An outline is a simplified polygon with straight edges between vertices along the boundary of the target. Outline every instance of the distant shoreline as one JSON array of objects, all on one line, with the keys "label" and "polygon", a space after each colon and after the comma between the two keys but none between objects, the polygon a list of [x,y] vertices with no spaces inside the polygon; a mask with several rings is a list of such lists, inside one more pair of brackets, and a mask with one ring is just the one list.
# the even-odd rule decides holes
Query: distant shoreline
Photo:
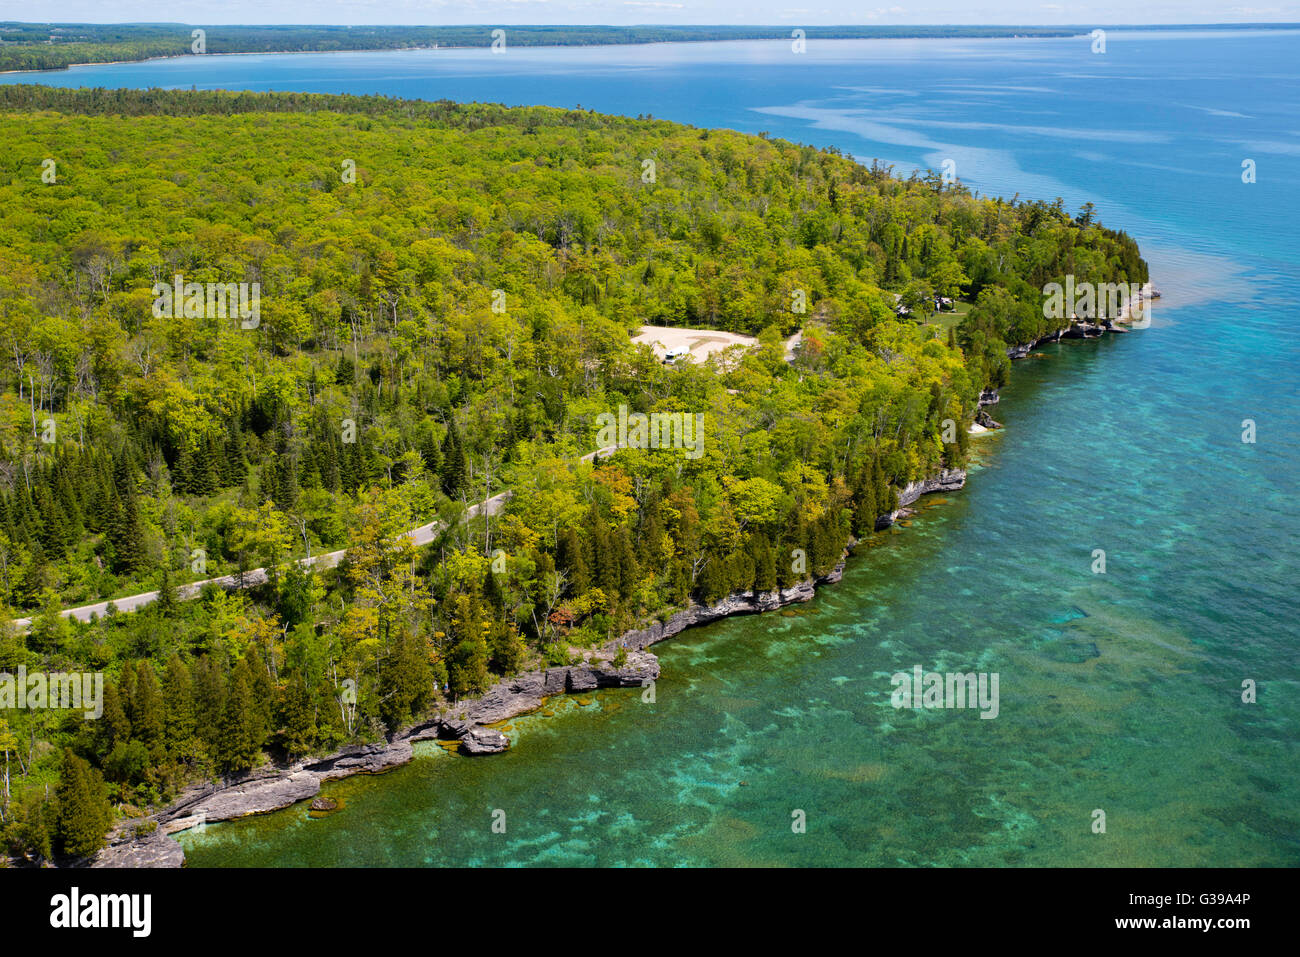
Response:
[{"label": "distant shoreline", "polygon": [[[1113,32],[1239,31],[1300,29],[1300,23],[1253,23],[1074,25],[909,25],[866,27],[847,25],[758,25],[751,27],[638,25],[623,27],[608,25],[467,25],[451,27],[365,26],[361,29],[392,31],[411,30],[447,30],[451,35],[445,40],[401,46],[361,46],[336,49],[240,50],[198,54],[187,52],[169,53],[125,59],[94,60],[33,69],[0,69],[0,75],[66,72],[75,67],[118,65],[195,56],[234,56],[345,53],[410,52],[420,50],[460,50],[491,46],[490,30],[506,29],[508,43],[517,48],[553,49],[698,43],[789,42],[797,29],[803,31],[802,39],[817,42],[859,40],[943,40],[1070,39],[1089,36],[1095,28]],[[56,50],[62,45],[11,40],[0,47],[0,56],[7,51]],[[292,25],[262,25],[255,27],[228,25],[232,30],[283,30]],[[483,30],[484,43],[466,43],[462,31]],[[60,29],[66,25],[9,21],[10,27],[39,26]],[[547,42],[564,38],[566,30],[583,36],[578,42]],[[524,40],[508,41],[510,30],[522,33]],[[97,41],[69,41],[67,45],[76,43],[94,47]],[[826,36],[822,31],[842,31],[850,35]],[[104,24],[68,24],[81,27],[108,27]],[[188,45],[189,36],[176,36],[176,42]],[[707,31],[735,33],[730,36],[707,35]],[[677,31],[679,35],[660,37],[663,31]],[[608,39],[590,35],[606,30]],[[654,31],[641,39],[635,31]],[[747,29],[760,35],[743,35]],[[321,28],[341,31],[341,27]]]}]

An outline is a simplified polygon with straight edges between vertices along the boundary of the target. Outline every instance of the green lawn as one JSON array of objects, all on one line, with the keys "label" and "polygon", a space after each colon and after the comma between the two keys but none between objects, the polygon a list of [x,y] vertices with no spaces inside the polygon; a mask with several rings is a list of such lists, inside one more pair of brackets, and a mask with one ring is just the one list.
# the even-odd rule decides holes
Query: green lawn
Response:
[{"label": "green lawn", "polygon": [[959,324],[973,306],[970,302],[956,301],[954,310],[941,312],[930,316],[925,325],[940,328],[945,337],[949,329]]}]

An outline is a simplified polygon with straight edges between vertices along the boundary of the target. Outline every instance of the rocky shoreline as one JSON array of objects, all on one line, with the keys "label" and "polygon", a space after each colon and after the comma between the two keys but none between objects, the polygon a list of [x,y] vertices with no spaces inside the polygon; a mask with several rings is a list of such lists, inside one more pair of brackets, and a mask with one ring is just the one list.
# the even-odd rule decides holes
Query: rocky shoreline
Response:
[{"label": "rocky shoreline", "polygon": [[[776,591],[734,593],[711,605],[692,605],[607,644],[582,664],[530,671],[499,681],[480,698],[458,704],[438,717],[408,728],[386,742],[352,746],[330,756],[299,762],[284,768],[262,770],[230,784],[190,788],[168,808],[144,820],[157,826],[148,835],[135,834],[136,820],[110,838],[110,844],[88,864],[92,867],[178,867],[184,864],[184,851],[172,835],[193,827],[282,809],[318,795],[322,782],[359,773],[381,773],[412,761],[415,741],[458,738],[466,755],[494,754],[507,750],[510,742],[500,731],[485,726],[540,709],[548,696],[613,687],[641,687],[660,676],[658,658],[645,649],[691,628],[735,615],[763,613],[813,599],[817,586],[841,580],[849,552],[847,548],[840,562],[828,574]],[[910,483],[898,493],[898,508],[877,519],[877,531],[912,513],[910,507],[923,495],[962,489],[968,476],[964,469],[946,469],[926,479]],[[1039,340],[1006,349],[1009,359],[1025,358],[1039,344],[1069,338],[1096,338],[1108,332],[1124,333],[1130,330],[1110,321],[1098,324],[1080,321]],[[999,427],[982,409],[999,402],[998,390],[989,389],[980,394],[978,415],[987,419],[987,427]],[[1160,297],[1147,283],[1142,292],[1147,299]],[[613,658],[626,651],[624,665],[615,667]]]},{"label": "rocky shoreline", "polygon": [[[1068,326],[1028,343],[1007,347],[1006,355],[1013,360],[1027,357],[1039,345],[1050,342],[1058,342],[1062,339],[1082,339],[1099,338],[1108,333],[1126,334],[1131,330],[1121,323],[1132,323],[1134,319],[1130,304],[1126,303],[1117,317],[1093,323],[1085,320],[1074,320]],[[1151,283],[1147,282],[1140,291],[1136,301],[1145,312],[1142,325],[1150,322],[1151,301],[1162,297],[1160,292],[1154,289]],[[985,404],[981,396],[981,406]]]},{"label": "rocky shoreline", "polygon": [[[660,676],[659,659],[645,649],[691,628],[735,615],[763,613],[812,599],[818,586],[841,580],[849,550],[828,574],[775,591],[734,593],[711,605],[692,605],[646,627],[630,631],[596,651],[585,663],[525,672],[497,682],[482,697],[457,704],[439,716],[406,729],[386,742],[351,746],[327,757],[302,760],[284,768],[264,769],[222,786],[210,785],[189,788],[171,806],[142,820],[135,819],[110,837],[110,843],[88,865],[94,868],[183,866],[184,851],[172,835],[194,827],[279,810],[317,796],[323,782],[360,773],[381,773],[412,761],[414,742],[433,739],[460,739],[462,752],[472,755],[499,753],[510,747],[505,734],[486,726],[540,709],[548,696],[617,687],[642,687]],[[925,494],[958,490],[965,484],[966,470],[946,469],[928,479],[910,483],[898,493],[899,508],[878,520],[877,528],[885,528],[910,511],[909,507]],[[142,823],[156,825],[148,834],[138,835],[134,829]],[[614,666],[613,660],[621,651],[627,654],[622,666]]]}]

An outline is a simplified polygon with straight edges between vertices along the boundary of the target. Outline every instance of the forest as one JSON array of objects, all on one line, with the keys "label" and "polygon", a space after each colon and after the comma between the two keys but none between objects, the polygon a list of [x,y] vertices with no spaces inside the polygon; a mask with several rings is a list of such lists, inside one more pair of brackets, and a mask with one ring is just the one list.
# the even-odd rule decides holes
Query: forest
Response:
[{"label": "forest", "polygon": [[[86,858],[103,845],[109,825],[171,800],[184,785],[388,735],[525,668],[568,662],[690,602],[779,587],[829,572],[852,541],[873,535],[906,483],[964,463],[980,390],[1008,381],[1007,347],[1053,332],[1040,293],[1047,281],[1145,282],[1148,270],[1131,238],[1061,204],[976,198],[962,185],[772,138],[573,110],[301,94],[85,90],[0,86],[0,231],[0,670],[103,672],[103,716],[44,709],[0,711],[5,771],[0,836],[15,861]],[[624,449],[589,464],[602,414],[632,412],[702,415],[703,455],[668,448]],[[755,334],[759,345],[669,366],[630,338],[643,323]],[[259,322],[204,309],[159,312],[156,287],[183,282],[257,285]],[[60,610],[156,588],[161,599],[139,611],[70,622]],[[179,585],[268,567],[266,584],[179,600]],[[948,335],[927,320],[935,294],[972,304]],[[507,489],[515,494],[501,515],[464,520],[469,506]],[[310,571],[290,560],[346,548],[337,569]],[[402,532],[438,519],[437,541],[417,549]],[[799,329],[804,343],[788,362],[782,339]]]}]

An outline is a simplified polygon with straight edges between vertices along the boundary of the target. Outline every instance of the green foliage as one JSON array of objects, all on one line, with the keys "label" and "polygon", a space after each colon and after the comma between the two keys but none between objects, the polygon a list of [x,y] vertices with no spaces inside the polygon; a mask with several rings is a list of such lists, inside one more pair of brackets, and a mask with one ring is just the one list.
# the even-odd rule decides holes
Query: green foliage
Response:
[{"label": "green foliage", "polygon": [[[100,721],[15,727],[22,760],[9,843],[48,856],[53,820],[22,791],[57,773],[62,745],[92,758],[118,799],[166,800],[188,781],[381,737],[519,670],[562,662],[687,603],[789,586],[831,572],[851,535],[868,535],[908,483],[965,460],[965,433],[982,387],[1006,378],[1006,346],[1042,334],[1038,288],[1061,275],[1146,278],[1132,240],[1050,206],[979,199],[926,176],[899,181],[887,168],[776,140],[573,111],[298,94],[54,89],[0,85],[0,231],[0,460],[0,601],[32,616],[30,634],[0,629],[0,665],[90,666],[108,673]],[[154,317],[152,284],[178,273],[195,282],[260,282],[263,323],[248,330],[230,316]],[[623,449],[592,464],[577,461],[596,446],[599,414],[698,415],[699,455],[676,448]],[[760,335],[756,349],[667,367],[630,338],[642,321]],[[895,293],[922,305],[926,290],[957,291],[975,306],[947,343],[893,310]],[[153,608],[82,623],[61,619],[59,609],[161,587],[167,596]],[[180,600],[185,585],[268,566],[267,583],[233,592],[208,583],[195,600]],[[468,518],[464,507],[508,489],[514,495],[497,514]],[[56,419],[58,443],[37,442],[32,415]],[[338,568],[284,563],[346,548]],[[403,532],[438,521],[434,543],[418,550]],[[357,182],[345,183],[332,157],[357,157]],[[789,362],[781,340],[802,325],[803,343]],[[39,179],[44,157],[60,157],[56,183]],[[656,158],[657,182],[641,182],[641,158]],[[790,313],[792,290],[806,293],[808,315]],[[946,419],[958,423],[958,443],[941,441]]]},{"label": "green foliage", "polygon": [[88,857],[103,847],[111,816],[111,812],[100,773],[70,750],[65,750],[57,797],[57,816],[56,827],[57,845],[61,852],[72,857]]}]

